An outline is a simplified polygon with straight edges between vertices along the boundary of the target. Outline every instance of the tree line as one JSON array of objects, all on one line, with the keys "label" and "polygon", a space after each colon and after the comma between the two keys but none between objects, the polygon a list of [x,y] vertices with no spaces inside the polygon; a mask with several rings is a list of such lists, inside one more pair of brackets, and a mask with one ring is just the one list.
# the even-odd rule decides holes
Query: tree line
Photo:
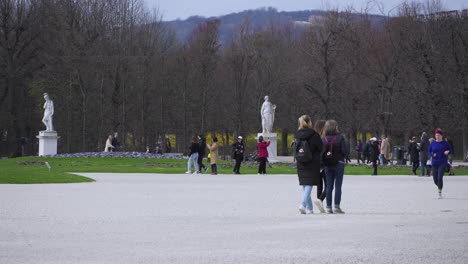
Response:
[{"label": "tree line", "polygon": [[[247,17],[237,27],[227,43],[220,45],[218,30],[221,22],[215,19],[200,23],[187,40],[178,40],[174,31],[163,24],[160,14],[148,10],[140,0],[1,0],[0,5],[0,151],[2,156],[31,155],[37,153],[37,133],[44,128],[41,122],[44,91],[49,93],[55,104],[54,125],[60,136],[59,152],[102,151],[108,135],[117,130],[127,150],[144,150],[146,145],[153,145],[161,135],[175,135],[177,152],[185,151],[193,134],[221,133],[226,144],[232,140],[231,135],[242,135],[261,131],[260,107],[266,94],[277,107],[274,128],[282,133],[284,139],[297,129],[297,117],[306,113],[317,119],[336,119],[351,142],[367,133],[374,135],[386,134],[402,145],[411,136],[440,127],[453,138],[459,156],[468,148],[468,10],[443,12],[438,0],[425,3],[402,3],[396,16],[388,16],[379,24],[372,23],[367,13],[348,10],[333,10],[320,17],[311,18],[307,26],[279,23],[272,16],[270,26],[261,30],[254,28]],[[289,142],[283,139],[284,150]]]}]

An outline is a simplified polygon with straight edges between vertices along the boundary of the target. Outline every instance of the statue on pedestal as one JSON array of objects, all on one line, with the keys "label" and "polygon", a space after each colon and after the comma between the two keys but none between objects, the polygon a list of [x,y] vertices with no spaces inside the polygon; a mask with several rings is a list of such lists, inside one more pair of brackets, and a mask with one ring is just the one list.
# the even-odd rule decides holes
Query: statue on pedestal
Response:
[{"label": "statue on pedestal", "polygon": [[262,128],[262,133],[271,133],[273,128],[274,118],[275,113],[276,105],[273,105],[269,100],[269,96],[265,96],[264,99],[265,100],[261,108]]},{"label": "statue on pedestal", "polygon": [[54,106],[53,102],[49,97],[48,93],[44,93],[44,97],[45,101],[43,108],[44,108],[44,115],[42,121],[46,127],[46,131],[54,131],[53,128],[52,117],[54,113]]}]

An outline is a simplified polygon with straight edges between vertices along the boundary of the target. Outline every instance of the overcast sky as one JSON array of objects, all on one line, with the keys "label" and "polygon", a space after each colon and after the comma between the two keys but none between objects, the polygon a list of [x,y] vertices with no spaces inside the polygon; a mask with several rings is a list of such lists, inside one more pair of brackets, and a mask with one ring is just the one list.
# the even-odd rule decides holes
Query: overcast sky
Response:
[{"label": "overcast sky", "polygon": [[[238,12],[249,9],[255,9],[263,7],[273,7],[281,11],[292,11],[318,9],[325,10],[333,8],[343,9],[351,5],[357,10],[362,10],[366,7],[366,3],[373,1],[368,0],[144,0],[150,9],[157,8],[162,15],[164,20],[185,19],[190,16],[197,15],[208,17],[213,16],[219,16],[235,12]],[[447,10],[468,8],[468,0],[441,0]],[[401,0],[382,0],[373,2],[378,2],[383,6],[386,14],[404,1]],[[381,14],[378,8],[373,8],[369,13]]]}]

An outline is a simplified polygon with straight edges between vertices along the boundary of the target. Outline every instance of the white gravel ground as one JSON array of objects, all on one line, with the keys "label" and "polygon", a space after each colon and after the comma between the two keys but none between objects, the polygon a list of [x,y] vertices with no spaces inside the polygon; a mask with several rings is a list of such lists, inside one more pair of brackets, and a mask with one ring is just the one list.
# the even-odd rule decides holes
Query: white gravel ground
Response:
[{"label": "white gravel ground", "polygon": [[110,263],[185,263],[322,263],[468,263],[468,177],[445,176],[444,199],[438,201],[436,190],[431,178],[403,176],[344,176],[342,207],[347,213],[343,215],[321,215],[316,208],[314,215],[300,215],[298,209],[301,193],[296,176],[286,175],[188,175],[79,173],[98,180],[94,183],[72,184],[21,185],[0,185],[0,263]]}]

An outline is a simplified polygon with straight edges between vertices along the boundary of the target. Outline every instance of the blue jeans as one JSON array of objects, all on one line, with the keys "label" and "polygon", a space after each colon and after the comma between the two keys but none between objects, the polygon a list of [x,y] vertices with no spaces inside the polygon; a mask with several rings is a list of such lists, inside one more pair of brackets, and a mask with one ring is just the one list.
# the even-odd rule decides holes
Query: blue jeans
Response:
[{"label": "blue jeans", "polygon": [[380,154],[379,157],[379,159],[382,165],[386,165],[387,162],[386,161],[384,154]]},{"label": "blue jeans", "polygon": [[421,176],[424,176],[425,175],[425,171],[427,163],[427,158],[421,158],[420,162],[421,164]]},{"label": "blue jeans", "polygon": [[434,183],[439,188],[437,189],[442,190],[443,186],[443,176],[447,165],[443,164],[441,165],[432,165],[432,171]]},{"label": "blue jeans", "polygon": [[312,201],[311,197],[312,187],[311,185],[303,185],[303,195],[302,206],[306,208],[307,209],[312,210],[313,208]]},{"label": "blue jeans", "polygon": [[188,167],[187,171],[191,171],[192,164],[193,164],[195,168],[195,172],[199,172],[198,157],[199,156],[198,153],[192,153],[190,157],[189,158],[188,163]]},{"label": "blue jeans", "polygon": [[335,208],[339,208],[340,206],[342,191],[342,185],[344,173],[344,162],[340,161],[336,166],[330,167],[325,167],[326,179],[326,198],[327,208],[332,208],[332,194],[335,186],[335,195],[334,200],[335,204]]}]

